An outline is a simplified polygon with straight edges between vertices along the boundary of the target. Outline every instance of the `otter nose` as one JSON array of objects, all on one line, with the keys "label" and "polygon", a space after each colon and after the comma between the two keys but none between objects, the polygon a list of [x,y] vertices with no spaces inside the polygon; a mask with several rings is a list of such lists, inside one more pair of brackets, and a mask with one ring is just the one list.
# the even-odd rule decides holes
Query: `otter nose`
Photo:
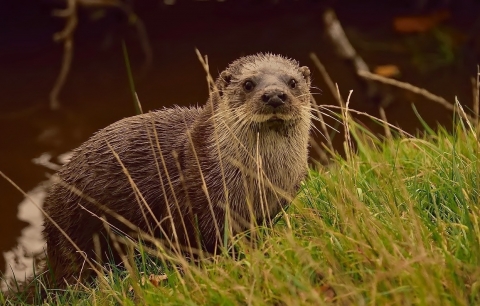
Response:
[{"label": "otter nose", "polygon": [[287,96],[286,95],[283,91],[275,90],[274,91],[270,91],[265,93],[261,96],[262,100],[265,104],[275,108],[280,106],[284,104],[286,100]]}]

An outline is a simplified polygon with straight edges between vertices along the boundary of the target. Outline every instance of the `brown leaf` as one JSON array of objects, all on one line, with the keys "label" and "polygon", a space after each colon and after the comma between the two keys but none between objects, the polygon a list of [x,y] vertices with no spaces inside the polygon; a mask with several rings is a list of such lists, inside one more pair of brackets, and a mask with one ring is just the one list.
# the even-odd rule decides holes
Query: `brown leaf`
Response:
[{"label": "brown leaf", "polygon": [[432,13],[428,15],[408,16],[396,17],[393,21],[393,25],[395,30],[400,33],[421,33],[426,32],[433,28],[440,23],[450,18],[450,12],[447,10],[441,10]]},{"label": "brown leaf", "polygon": [[375,68],[373,72],[378,75],[380,75],[386,77],[394,77],[399,75],[401,73],[400,72],[399,68],[395,65],[382,65],[375,67]]},{"label": "brown leaf", "polygon": [[318,288],[318,292],[319,292],[321,296],[323,296],[325,301],[331,301],[336,297],[336,293],[334,289],[330,285],[326,284],[324,284]]},{"label": "brown leaf", "polygon": [[159,275],[150,274],[148,279],[153,286],[158,287],[159,285],[162,281],[166,281],[168,279],[167,275],[163,274]]}]

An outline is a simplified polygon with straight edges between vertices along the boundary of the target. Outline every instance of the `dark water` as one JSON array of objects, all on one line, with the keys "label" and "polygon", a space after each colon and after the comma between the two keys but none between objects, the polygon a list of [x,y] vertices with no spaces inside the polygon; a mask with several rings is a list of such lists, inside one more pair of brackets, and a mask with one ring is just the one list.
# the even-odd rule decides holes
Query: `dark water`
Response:
[{"label": "dark water", "polygon": [[[89,11],[82,10],[79,28],[76,34],[75,54],[71,72],[61,96],[62,108],[58,113],[48,110],[48,96],[60,67],[62,47],[52,41],[52,34],[61,29],[63,22],[50,16],[49,0],[35,2],[17,0],[0,6],[0,103],[0,170],[25,191],[32,191],[33,196],[41,202],[42,189],[34,189],[53,171],[31,161],[47,152],[54,157],[77,146],[97,130],[117,120],[135,114],[121,47],[122,38],[126,40],[139,98],[145,111],[173,105],[203,104],[206,100],[208,91],[204,71],[195,54],[195,47],[208,56],[211,72],[214,77],[231,61],[242,55],[263,51],[280,53],[299,60],[301,64],[311,66],[314,84],[323,94],[315,96],[320,104],[337,104],[309,58],[309,52],[315,52],[326,67],[334,81],[338,83],[343,95],[347,96],[349,90],[354,89],[350,107],[378,116],[376,107],[368,102],[348,65],[336,57],[331,45],[325,36],[321,18],[325,5],[320,1],[282,1],[276,6],[252,1],[202,2],[183,2],[168,7],[157,1],[137,1],[142,4],[136,8],[146,27],[154,55],[153,62],[148,71],[143,71],[144,57],[134,30],[122,24],[121,13],[108,12],[106,19],[93,20]],[[336,6],[337,12],[351,40],[369,65],[397,64],[402,72],[401,79],[427,89],[453,102],[456,95],[463,104],[471,105],[472,95],[470,79],[474,72],[478,57],[472,48],[460,49],[461,45],[455,46],[455,60],[439,68],[428,67],[429,59],[437,61],[439,44],[434,44],[432,54],[421,54],[427,67],[420,68],[414,52],[415,46],[432,37],[428,34],[405,36],[394,33],[391,28],[392,17],[409,11],[409,7],[396,5],[403,1],[366,2],[346,1]],[[37,210],[31,204],[19,205],[25,198],[9,183],[0,177],[0,251],[20,254],[42,249],[39,233],[41,228]],[[410,133],[421,127],[409,104],[414,103],[425,120],[433,126],[438,122],[451,126],[451,114],[440,107],[413,94],[391,89],[397,100],[386,110],[389,121],[400,126]],[[460,42],[472,27],[480,7],[467,1],[453,12],[453,19],[444,26],[444,31]],[[0,270],[6,271],[4,256],[0,256]],[[339,136],[334,139],[338,148],[343,138]],[[366,123],[374,131],[380,131],[379,127]]]}]

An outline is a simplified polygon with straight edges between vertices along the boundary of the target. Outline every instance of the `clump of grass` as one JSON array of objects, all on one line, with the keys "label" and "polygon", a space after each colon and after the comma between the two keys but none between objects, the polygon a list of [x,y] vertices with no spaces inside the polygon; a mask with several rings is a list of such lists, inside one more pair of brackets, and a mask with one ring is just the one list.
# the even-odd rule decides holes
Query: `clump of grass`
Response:
[{"label": "clump of grass", "polygon": [[[143,253],[135,259],[134,270],[129,272],[114,267],[91,286],[72,288],[63,293],[50,294],[45,301],[50,305],[109,305],[113,304],[132,305],[318,305],[335,302],[358,305],[375,304],[389,304],[472,305],[480,303],[480,206],[480,162],[479,158],[480,144],[474,131],[460,121],[451,133],[440,127],[436,132],[429,129],[425,135],[417,137],[398,136],[382,141],[353,123],[349,124],[349,132],[357,147],[356,152],[345,159],[337,155],[329,167],[311,171],[296,200],[273,228],[264,227],[256,240],[250,241],[243,237],[236,237],[232,246],[235,256],[224,255],[196,264],[179,261],[173,264],[147,256]],[[18,301],[13,302],[0,296],[0,300],[6,305],[18,305]],[[155,283],[153,275],[166,275]]]},{"label": "clump of grass", "polygon": [[382,143],[364,134],[352,133],[358,140],[358,154],[348,161],[338,159],[334,166],[323,172],[312,172],[310,181],[306,184],[304,200],[307,209],[319,216],[316,224],[305,221],[307,230],[315,233],[315,226],[321,245],[323,258],[334,270],[333,282],[350,302],[409,304],[433,304],[437,305],[454,304],[475,304],[480,302],[478,277],[480,272],[478,265],[480,257],[479,203],[479,143],[475,135],[460,123],[451,135],[442,128],[423,137],[417,138],[398,138]]}]

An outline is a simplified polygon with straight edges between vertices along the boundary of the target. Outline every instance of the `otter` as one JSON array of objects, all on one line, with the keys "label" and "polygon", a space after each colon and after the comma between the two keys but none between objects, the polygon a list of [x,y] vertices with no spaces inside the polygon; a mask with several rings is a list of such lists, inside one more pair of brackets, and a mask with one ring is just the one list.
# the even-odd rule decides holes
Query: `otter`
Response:
[{"label": "otter", "polygon": [[[120,262],[116,249],[109,245],[112,235],[125,235],[137,239],[134,233],[146,232],[176,250],[199,250],[215,255],[223,242],[225,230],[234,235],[249,229],[251,225],[270,220],[282,210],[295,195],[307,172],[308,144],[311,122],[310,70],[296,61],[279,55],[260,53],[239,58],[230,64],[215,81],[206,104],[200,107],[171,107],[123,119],[99,131],[74,151],[71,160],[60,169],[45,201],[44,208],[46,215],[43,231],[47,246],[47,261],[57,287],[67,283],[72,284],[87,273],[89,267],[82,268],[86,260],[96,260],[100,254],[112,255],[114,262]],[[135,225],[136,231],[126,225]]]}]

